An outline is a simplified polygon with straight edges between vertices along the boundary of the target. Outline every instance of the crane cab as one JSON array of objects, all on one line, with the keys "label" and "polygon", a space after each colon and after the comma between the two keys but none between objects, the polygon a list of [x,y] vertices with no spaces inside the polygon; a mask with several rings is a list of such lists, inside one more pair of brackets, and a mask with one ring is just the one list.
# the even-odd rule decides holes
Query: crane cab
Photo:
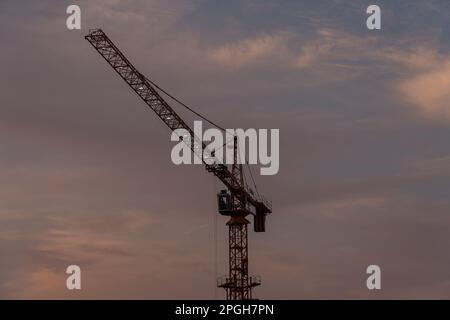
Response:
[{"label": "crane cab", "polygon": [[222,190],[217,194],[218,204],[218,210],[221,215],[231,216],[230,215],[232,214],[232,210],[231,195],[226,191],[228,190]]}]

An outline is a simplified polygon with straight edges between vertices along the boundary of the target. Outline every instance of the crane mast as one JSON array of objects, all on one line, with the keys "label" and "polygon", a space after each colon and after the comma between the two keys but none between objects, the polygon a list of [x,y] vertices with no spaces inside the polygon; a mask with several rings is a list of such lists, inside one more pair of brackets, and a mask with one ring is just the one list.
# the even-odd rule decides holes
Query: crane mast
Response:
[{"label": "crane mast", "polygon": [[218,193],[219,214],[231,217],[227,223],[229,230],[229,276],[218,279],[218,286],[226,290],[227,300],[243,300],[252,299],[252,288],[261,284],[259,277],[248,277],[248,236],[247,227],[250,222],[246,218],[249,214],[254,216],[254,232],[265,232],[265,216],[272,212],[271,204],[262,198],[257,197],[245,186],[242,165],[237,163],[237,137],[234,137],[234,162],[230,170],[227,166],[218,162],[211,164],[206,164],[202,155],[206,148],[205,144],[196,136],[193,131],[162,97],[150,80],[140,73],[129,61],[101,29],[92,29],[85,38],[119,75],[157,116],[173,131],[183,129],[189,132],[188,141],[181,137],[191,148],[194,153],[201,158],[207,171],[212,173],[228,188]]}]

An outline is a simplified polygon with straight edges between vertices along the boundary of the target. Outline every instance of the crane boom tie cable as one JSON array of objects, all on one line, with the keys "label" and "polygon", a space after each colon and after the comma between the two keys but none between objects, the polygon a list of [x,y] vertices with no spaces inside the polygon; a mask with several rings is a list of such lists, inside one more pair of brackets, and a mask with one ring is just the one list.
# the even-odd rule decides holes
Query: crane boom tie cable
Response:
[{"label": "crane boom tie cable", "polygon": [[[140,75],[152,85],[167,96],[191,112],[212,125],[226,133],[228,133],[226,129],[197,112],[174,96],[164,89],[147,77],[141,74]],[[260,195],[253,176],[251,168],[247,160],[245,160],[245,163],[247,167],[250,174],[253,185],[258,196],[258,197],[262,197]],[[227,141],[226,141],[220,149],[226,146],[227,144],[231,139]],[[248,189],[248,184],[247,187]]]},{"label": "crane boom tie cable", "polygon": [[246,164],[250,173],[251,178],[253,183],[253,185],[258,196],[258,197],[262,198],[261,197],[260,195],[254,179],[251,168],[248,162],[249,161],[245,161]]},{"label": "crane boom tie cable", "polygon": [[228,132],[223,127],[210,120],[196,111],[191,108],[181,101],[169,93],[154,82],[147,77],[141,74],[141,76],[156,88],[162,92],[170,98],[196,115],[202,119],[206,121],[212,125],[225,132]]}]

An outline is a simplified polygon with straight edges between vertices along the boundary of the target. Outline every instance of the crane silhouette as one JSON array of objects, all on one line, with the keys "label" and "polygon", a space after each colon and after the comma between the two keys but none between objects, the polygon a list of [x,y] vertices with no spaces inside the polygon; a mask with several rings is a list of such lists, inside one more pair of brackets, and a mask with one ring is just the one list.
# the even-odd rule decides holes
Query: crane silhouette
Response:
[{"label": "crane silhouette", "polygon": [[[219,278],[217,282],[218,287],[225,288],[227,300],[244,300],[253,299],[252,292],[253,288],[260,285],[261,281],[259,277],[249,277],[248,272],[248,223],[247,216],[252,215],[254,219],[254,232],[265,232],[265,226],[266,216],[272,212],[272,205],[258,194],[256,195],[245,183],[242,163],[238,165],[237,156],[238,141],[237,136],[233,136],[234,161],[230,168],[219,161],[204,161],[203,155],[207,147],[186,123],[163,98],[160,91],[198,116],[220,129],[224,129],[192,109],[168,93],[137,70],[101,29],[93,29],[84,37],[144,102],[172,131],[183,129],[191,134],[186,137],[180,135],[180,139],[187,143],[195,154],[201,158],[207,171],[213,174],[227,187],[217,194],[218,210],[221,215],[230,216],[227,224],[229,231],[229,276]],[[214,150],[208,152],[214,157]]]}]

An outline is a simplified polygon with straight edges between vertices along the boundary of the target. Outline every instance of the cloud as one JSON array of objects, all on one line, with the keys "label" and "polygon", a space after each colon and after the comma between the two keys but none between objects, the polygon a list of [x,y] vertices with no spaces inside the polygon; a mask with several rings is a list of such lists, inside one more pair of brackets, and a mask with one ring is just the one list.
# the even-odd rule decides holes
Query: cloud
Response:
[{"label": "cloud", "polygon": [[427,45],[421,45],[419,46],[415,45],[408,47],[404,48],[402,43],[398,46],[383,49],[383,50],[379,56],[383,61],[389,61],[394,62],[400,66],[407,69],[411,70],[420,71],[425,71],[431,68],[435,68],[439,65],[439,61],[442,60],[443,56],[439,54],[435,47],[435,44],[431,43]]},{"label": "cloud", "polygon": [[432,66],[429,70],[419,72],[411,78],[402,80],[398,85],[398,89],[407,101],[422,115],[433,120],[443,121],[450,121],[450,58],[439,62],[436,66]]},{"label": "cloud", "polygon": [[405,48],[402,44],[383,49],[377,58],[382,62],[393,67],[397,74],[394,83],[394,89],[408,105],[412,107],[415,112],[422,117],[437,121],[450,121],[450,55],[439,52],[439,46],[431,41],[429,43],[418,45],[411,44]]},{"label": "cloud", "polygon": [[329,52],[332,46],[330,43],[319,42],[315,43],[310,43],[306,45],[302,48],[302,52],[294,59],[293,64],[294,67],[299,69],[306,68],[312,65],[316,62],[323,56]]},{"label": "cloud", "polygon": [[262,35],[252,38],[246,39],[233,43],[226,44],[218,47],[210,49],[208,54],[211,59],[222,66],[235,68],[267,62],[270,59],[281,61],[287,56],[291,54],[285,42],[289,39],[289,35],[285,34],[274,34],[272,35]]},{"label": "cloud", "polygon": [[[236,69],[252,66],[258,66],[262,68],[270,68],[277,65],[279,70],[288,68],[294,72],[300,69],[320,66],[320,63],[335,59],[339,59],[343,60],[361,53],[367,50],[366,45],[373,41],[371,38],[361,37],[344,32],[340,32],[329,29],[321,28],[316,31],[314,37],[304,39],[298,35],[288,32],[278,32],[270,34],[264,34],[211,48],[207,52],[207,56],[214,62],[224,67]],[[347,65],[350,67],[351,63],[343,62],[340,66]]]}]

